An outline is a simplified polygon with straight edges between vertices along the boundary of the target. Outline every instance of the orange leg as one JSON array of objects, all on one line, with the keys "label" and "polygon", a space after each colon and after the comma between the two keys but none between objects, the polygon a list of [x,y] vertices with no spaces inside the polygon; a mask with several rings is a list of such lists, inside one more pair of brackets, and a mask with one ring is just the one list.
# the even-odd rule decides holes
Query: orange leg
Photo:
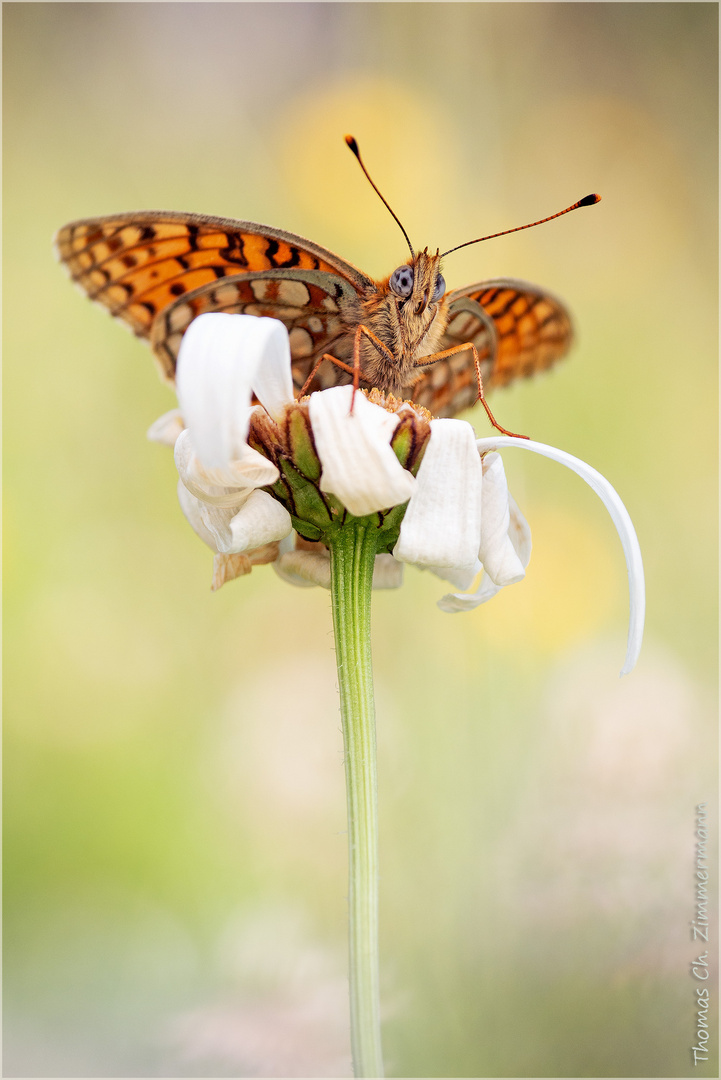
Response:
[{"label": "orange leg", "polygon": [[354,368],[346,364],[342,361],[334,357],[330,354],[324,353],[318,360],[313,367],[306,381],[298,394],[298,400],[305,395],[315,375],[323,361],[327,360],[348,373],[354,374]]},{"label": "orange leg", "polygon": [[346,372],[353,375],[353,393],[351,403],[351,414],[355,399],[355,394],[358,389],[361,375],[360,354],[360,344],[361,336],[365,335],[371,342],[377,350],[386,355],[392,360],[393,352],[363,324],[358,324],[354,336],[353,367],[325,352],[314,365],[299,394],[299,398],[305,394],[322,362],[327,360]]},{"label": "orange leg", "polygon": [[437,362],[467,349],[472,350],[479,392],[477,400],[481,402],[492,425],[503,434],[513,437],[526,439],[530,437],[510,432],[497,423],[483,393],[483,385],[479,359],[476,347],[471,343],[465,343],[454,346],[435,354],[416,360],[416,366],[426,366]]},{"label": "orange leg", "polygon": [[353,389],[350,412],[352,413],[355,399],[355,394],[359,387],[360,373],[360,347],[361,335],[365,335],[378,352],[394,360],[393,352],[374,334],[363,324],[359,324],[356,329],[354,340],[354,359],[353,370],[354,374]]}]

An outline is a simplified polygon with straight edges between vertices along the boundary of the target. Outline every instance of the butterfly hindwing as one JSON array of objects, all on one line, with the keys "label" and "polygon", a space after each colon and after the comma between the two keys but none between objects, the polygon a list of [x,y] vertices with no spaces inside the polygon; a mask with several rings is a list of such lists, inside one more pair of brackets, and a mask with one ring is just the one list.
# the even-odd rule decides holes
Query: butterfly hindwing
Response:
[{"label": "butterfly hindwing", "polygon": [[[478,351],[485,391],[547,368],[567,353],[573,335],[570,317],[561,302],[530,283],[513,279],[499,279],[475,284],[455,291],[449,295],[449,319],[439,351],[468,342],[473,343]],[[430,366],[416,386],[414,401],[427,407],[435,416],[454,416],[477,401],[477,385],[471,351],[466,350]]]},{"label": "butterfly hindwing", "polygon": [[[151,345],[167,381],[173,381],[179,346],[186,328],[199,314],[219,312],[277,318],[286,326],[289,334],[294,383],[298,389],[303,385],[314,361],[325,352],[347,353],[349,347],[347,320],[357,315],[358,297],[353,285],[337,274],[314,270],[268,270],[255,273],[247,273],[208,283],[177,299],[156,316],[150,332]],[[324,365],[325,382],[334,382],[339,370],[331,365]]]},{"label": "butterfly hindwing", "polygon": [[112,314],[126,322],[138,336],[149,336],[155,319],[180,298],[238,275],[291,270],[337,276],[357,295],[373,287],[372,281],[351,265],[320,246],[288,232],[258,224],[208,216],[158,211],[111,215],[72,223],[59,230],[55,243],[61,261],[90,298],[104,305]]}]

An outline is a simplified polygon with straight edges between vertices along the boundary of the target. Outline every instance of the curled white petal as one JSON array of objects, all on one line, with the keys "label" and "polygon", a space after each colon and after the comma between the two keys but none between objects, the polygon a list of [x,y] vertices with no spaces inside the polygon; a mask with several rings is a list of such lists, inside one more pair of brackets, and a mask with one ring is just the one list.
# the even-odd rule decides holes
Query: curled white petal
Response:
[{"label": "curled white petal", "polygon": [[176,384],[180,408],[191,434],[198,457],[207,468],[222,467],[241,458],[247,435],[251,409],[251,399],[254,391],[274,416],[293,399],[288,334],[282,323],[275,319],[215,312],[202,314],[193,320],[183,336],[179,351]]},{"label": "curled white petal", "polygon": [[516,552],[509,534],[510,519],[509,506],[509,493],[502,461],[498,453],[488,453],[483,460],[482,517],[481,538],[479,556],[485,572],[495,585],[505,586],[518,582],[525,576],[525,570]]},{"label": "curled white petal", "polygon": [[278,554],[281,555],[285,554],[295,549],[297,536],[298,534],[292,529],[291,532],[285,537],[280,540],[278,546]]},{"label": "curled white petal", "polygon": [[195,450],[190,432],[187,428],[176,439],[174,451],[175,463],[182,481],[195,496],[209,505],[232,506],[244,499],[248,491],[254,488],[274,483],[279,474],[276,466],[256,450],[246,445],[242,446],[240,458],[221,467],[207,468],[199,461]]},{"label": "curled white petal", "polygon": [[185,429],[176,441],[174,451],[175,463],[182,482],[190,493],[197,499],[206,504],[225,507],[234,506],[240,502],[243,496],[237,487],[219,486],[204,484],[195,479],[197,471],[195,467],[195,453],[189,431]]},{"label": "curled white petal", "polygon": [[645,611],[645,588],[642,558],[636,533],[627,510],[612,485],[596,470],[579,459],[563,451],[538,442],[506,436],[477,440],[477,446],[480,453],[506,446],[517,446],[559,462],[578,474],[595,492],[605,505],[617,530],[625,556],[629,583],[630,614],[626,658],[621,672],[622,676],[630,672],[635,665],[640,651],[643,634]]},{"label": "curled white petal", "polygon": [[250,446],[245,445],[239,458],[222,467],[205,468],[195,454],[188,463],[188,477],[199,486],[211,492],[216,487],[261,487],[275,483],[279,476],[278,468],[266,457]]},{"label": "curled white petal", "polygon": [[251,491],[241,506],[228,522],[224,521],[226,512],[212,507],[206,507],[203,514],[204,520],[215,537],[218,549],[222,553],[227,554],[248,552],[285,537],[292,531],[292,523],[290,515],[283,505],[266,492],[255,489]]},{"label": "curled white petal", "polygon": [[435,575],[445,581],[448,581],[458,589],[464,591],[468,589],[482,569],[482,565],[477,558],[472,565],[467,567],[441,567],[430,565],[421,567],[421,569],[430,571]]},{"label": "curled white petal", "polygon": [[173,447],[177,439],[182,432],[185,426],[180,409],[173,409],[159,417],[150,427],[147,432],[147,439]]},{"label": "curled white petal", "polygon": [[252,569],[252,564],[248,556],[244,554],[227,554],[215,553],[213,564],[213,571],[211,583],[211,590],[216,591],[229,581],[250,573]]},{"label": "curled white petal", "polygon": [[508,492],[510,519],[509,536],[514,549],[524,570],[529,566],[532,548],[532,541],[530,528],[526,519],[520,510],[513,496]]},{"label": "curled white petal", "polygon": [[[473,593],[447,594],[437,601],[437,607],[448,613],[455,613],[472,610],[491,599],[502,589],[502,585],[494,583],[489,574],[485,572],[477,588]],[[530,529],[526,520],[509,492],[508,496],[509,516],[509,525],[508,536],[524,573],[530,559],[532,545]]]},{"label": "curled white petal", "polygon": [[243,348],[256,355],[258,360],[251,382],[251,388],[260,402],[273,419],[278,420],[284,415],[287,405],[294,401],[294,393],[289,338],[287,329],[278,319],[265,317],[238,315],[234,317],[244,319]]},{"label": "curled white petal", "polygon": [[340,386],[312,394],[309,401],[309,413],[317,451],[322,465],[320,490],[334,494],[354,516],[363,516],[407,502],[416,483],[411,473],[402,467],[389,443],[400,420],[398,416],[371,402],[360,392],[356,393],[351,414],[352,386]]},{"label": "curled white petal", "polygon": [[214,552],[218,551],[214,535],[203,520],[202,510],[204,504],[194,495],[190,492],[181,479],[179,479],[177,490],[178,497],[181,509],[188,522],[196,533]]},{"label": "curled white petal", "polygon": [[475,433],[468,422],[452,419],[437,419],[430,421],[431,433],[417,477],[416,487],[402,522],[399,539],[392,554],[401,561],[434,568],[470,568],[477,560],[481,528],[482,465],[475,446]]},{"label": "curled white petal", "polygon": [[247,435],[251,401],[251,382],[260,357],[248,354],[244,348],[246,337],[246,322],[233,315],[224,313],[204,313],[193,320],[183,336],[178,357],[176,385],[180,407],[192,436],[193,445],[207,467],[220,467],[239,456]]},{"label": "curled white petal", "polygon": [[387,589],[400,587],[403,582],[403,564],[399,562],[389,553],[383,553],[375,557],[372,585],[373,589]]},{"label": "curled white petal", "polygon": [[201,502],[201,516],[204,524],[213,537],[216,549],[221,553],[230,553],[232,548],[232,541],[231,522],[239,512],[251,493],[252,488],[236,495],[233,505],[219,505],[205,502]]},{"label": "curled white petal", "polygon": [[281,578],[289,583],[302,587],[319,586],[330,589],[330,561],[328,552],[298,549],[281,554],[273,565],[275,570]]}]

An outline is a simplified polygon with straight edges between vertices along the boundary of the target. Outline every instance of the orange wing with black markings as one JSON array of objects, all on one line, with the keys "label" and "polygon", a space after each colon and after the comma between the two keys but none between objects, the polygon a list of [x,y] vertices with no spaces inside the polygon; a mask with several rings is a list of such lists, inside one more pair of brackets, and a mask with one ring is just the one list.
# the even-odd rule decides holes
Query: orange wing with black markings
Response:
[{"label": "orange wing with black markings", "polygon": [[[561,302],[535,285],[515,279],[498,279],[467,286],[449,294],[449,319],[439,351],[468,342],[475,345],[479,355],[485,390],[504,385],[517,378],[526,377],[546,369],[566,354],[573,340],[573,331],[569,314]],[[437,416],[453,416],[474,404],[478,397],[478,388],[470,349],[437,363],[426,372],[416,385],[414,401],[427,407]]]},{"label": "orange wing with black markings", "polygon": [[327,348],[341,329],[341,310],[374,288],[373,282],[356,268],[320,246],[288,232],[258,224],[208,216],[158,211],[111,215],[72,223],[59,230],[55,242],[60,259],[86,294],[128,325],[138,336],[150,338],[165,379],[173,381],[178,344],[187,325],[201,311],[232,310],[281,318],[290,330],[294,361]]},{"label": "orange wing with black markings", "polygon": [[[172,384],[182,335],[191,321],[201,313],[222,311],[278,318],[289,331],[294,384],[299,391],[319,357],[328,352],[342,360],[351,360],[355,327],[364,322],[363,302],[378,296],[379,284],[328,250],[294,234],[254,223],[194,214],[150,211],[120,214],[74,222],[61,229],[56,238],[57,252],[74,280],[93,299],[123,321],[139,336],[149,339],[163,378]],[[534,285],[508,278],[470,285],[447,295],[448,323],[438,351],[469,342],[477,347],[486,390],[546,368],[566,353],[572,340],[570,318],[561,303]],[[478,400],[478,385],[470,350],[464,350],[432,365],[408,389],[416,403],[426,406],[435,416],[454,416]],[[347,374],[329,363],[318,370],[310,389],[319,389],[349,380]]]}]

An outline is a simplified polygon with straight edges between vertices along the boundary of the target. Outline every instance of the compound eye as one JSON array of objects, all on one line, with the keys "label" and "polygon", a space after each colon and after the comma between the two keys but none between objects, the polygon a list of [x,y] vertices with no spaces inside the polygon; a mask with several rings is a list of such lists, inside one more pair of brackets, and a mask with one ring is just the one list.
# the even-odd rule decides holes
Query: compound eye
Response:
[{"label": "compound eye", "polygon": [[444,294],[446,290],[446,284],[443,276],[439,273],[437,276],[435,286],[431,300],[433,302],[438,301]]},{"label": "compound eye", "polygon": [[402,297],[407,297],[413,292],[413,270],[411,266],[407,265],[403,265],[395,270],[391,276],[389,283],[391,290],[398,295]]}]

